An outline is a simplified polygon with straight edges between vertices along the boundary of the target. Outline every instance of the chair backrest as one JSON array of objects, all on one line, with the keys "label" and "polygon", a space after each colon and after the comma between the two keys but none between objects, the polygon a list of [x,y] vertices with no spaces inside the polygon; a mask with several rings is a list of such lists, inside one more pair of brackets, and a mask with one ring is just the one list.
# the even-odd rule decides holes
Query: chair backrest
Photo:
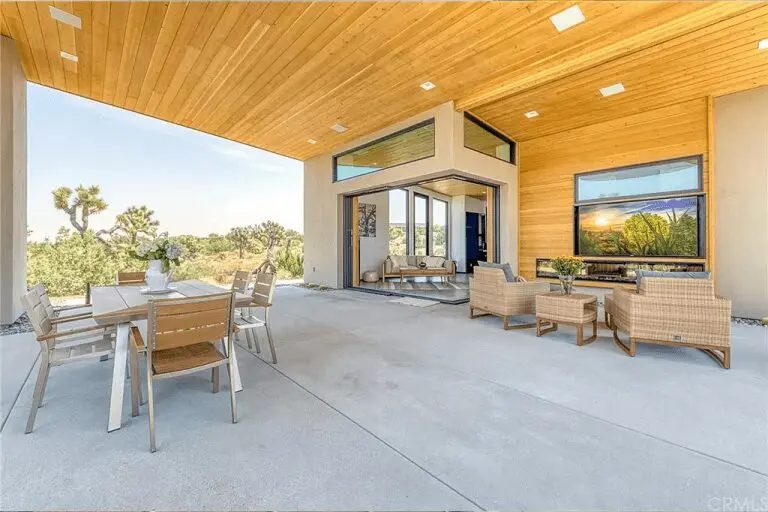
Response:
[{"label": "chair backrest", "polygon": [[688,300],[693,299],[715,299],[715,294],[714,281],[710,279],[675,278],[659,277],[643,277],[640,284],[640,295],[663,298]]},{"label": "chair backrest", "polygon": [[256,275],[252,297],[255,302],[271,305],[272,303],[277,277],[275,274],[261,272],[256,274]]},{"label": "chair backrest", "polygon": [[501,268],[476,266],[473,271],[473,275],[470,281],[470,287],[476,289],[484,287],[501,287],[507,282],[504,272]]},{"label": "chair backrest", "polygon": [[247,271],[241,271],[239,270],[235,272],[231,290],[246,294],[248,286],[250,282],[251,273]]},{"label": "chair backrest", "polygon": [[49,334],[53,329],[50,317],[45,306],[41,300],[40,290],[37,284],[21,297],[21,302],[38,337]]},{"label": "chair backrest", "polygon": [[231,335],[233,323],[234,292],[221,293],[190,298],[149,300],[148,306],[148,334],[147,347],[151,350],[159,350],[175,348],[207,342],[214,342]]},{"label": "chair backrest", "polygon": [[145,272],[141,271],[120,271],[117,275],[117,285],[138,284],[143,284],[145,281]]}]

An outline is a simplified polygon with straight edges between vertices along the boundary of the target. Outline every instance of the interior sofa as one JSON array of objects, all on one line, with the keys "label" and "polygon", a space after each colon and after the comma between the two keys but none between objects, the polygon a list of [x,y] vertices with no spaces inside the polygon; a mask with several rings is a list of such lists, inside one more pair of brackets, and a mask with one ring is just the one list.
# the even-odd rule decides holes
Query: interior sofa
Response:
[{"label": "interior sofa", "polygon": [[[486,315],[493,315],[503,318],[503,329],[527,328],[536,327],[535,323],[519,325],[510,325],[509,317],[514,316],[535,314],[535,298],[537,294],[551,291],[549,282],[527,281],[521,276],[515,276],[513,281],[508,281],[503,269],[491,267],[478,266],[474,268],[473,276],[469,281],[470,298],[469,307],[469,315],[470,319]],[[475,313],[480,310],[480,314]]]},{"label": "interior sofa", "polygon": [[[381,279],[383,283],[389,277],[397,277],[401,278],[405,277],[428,276],[435,276],[443,278],[447,278],[456,274],[456,266],[454,261],[442,257],[436,256],[400,255],[389,255],[382,265]],[[422,262],[426,263],[426,267],[422,268],[418,265]]]},{"label": "interior sofa", "polygon": [[[606,322],[613,331],[614,341],[627,355],[635,357],[637,343],[649,343],[696,348],[705,352],[726,369],[731,367],[731,301],[715,295],[714,280],[666,277],[644,277],[639,281],[637,291],[617,287],[611,295],[605,295]],[[619,332],[628,336],[627,342],[620,339]]]}]

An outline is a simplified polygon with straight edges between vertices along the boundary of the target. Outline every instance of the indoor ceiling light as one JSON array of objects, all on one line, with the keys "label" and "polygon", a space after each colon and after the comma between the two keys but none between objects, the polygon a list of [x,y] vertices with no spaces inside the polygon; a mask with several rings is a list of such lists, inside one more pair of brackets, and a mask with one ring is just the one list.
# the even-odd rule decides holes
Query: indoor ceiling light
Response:
[{"label": "indoor ceiling light", "polygon": [[53,6],[49,6],[49,11],[50,15],[53,19],[81,30],[81,18],[70,13],[57,8]]},{"label": "indoor ceiling light", "polygon": [[349,129],[339,123],[333,124],[330,128],[338,133],[343,133],[345,132]]},{"label": "indoor ceiling light", "polygon": [[60,54],[62,58],[69,60],[73,62],[78,62],[78,57],[69,53],[62,51],[61,50]]},{"label": "indoor ceiling light", "polygon": [[758,49],[759,51],[768,49],[768,39],[763,39],[758,42]]},{"label": "indoor ceiling light", "polygon": [[617,83],[600,89],[602,96],[606,97],[621,93],[625,91],[623,84]]},{"label": "indoor ceiling light", "polygon": [[428,91],[435,88],[436,86],[435,84],[429,81],[423,82],[420,86],[423,90]]},{"label": "indoor ceiling light", "polygon": [[310,144],[314,144],[313,145],[317,143],[317,141],[313,139],[309,139],[306,141]]},{"label": "indoor ceiling light", "polygon": [[585,17],[579,7],[576,5],[550,17],[551,21],[557,30],[561,32],[578,24],[585,21]]},{"label": "indoor ceiling light", "polygon": [[526,118],[530,119],[539,116],[539,113],[536,111],[535,110],[527,112],[524,114]]}]

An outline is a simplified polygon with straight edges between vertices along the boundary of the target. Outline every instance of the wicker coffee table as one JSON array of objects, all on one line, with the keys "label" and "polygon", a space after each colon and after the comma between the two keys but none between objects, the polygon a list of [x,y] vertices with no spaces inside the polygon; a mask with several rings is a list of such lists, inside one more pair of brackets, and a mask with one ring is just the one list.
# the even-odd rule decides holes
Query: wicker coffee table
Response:
[{"label": "wicker coffee table", "polygon": [[[536,295],[536,317],[537,337],[549,332],[556,331],[559,323],[574,325],[577,329],[577,345],[581,346],[595,341],[597,337],[597,297],[592,295],[577,293],[565,295],[559,292],[547,292]],[[592,334],[590,338],[584,339],[584,325],[592,322]]]}]

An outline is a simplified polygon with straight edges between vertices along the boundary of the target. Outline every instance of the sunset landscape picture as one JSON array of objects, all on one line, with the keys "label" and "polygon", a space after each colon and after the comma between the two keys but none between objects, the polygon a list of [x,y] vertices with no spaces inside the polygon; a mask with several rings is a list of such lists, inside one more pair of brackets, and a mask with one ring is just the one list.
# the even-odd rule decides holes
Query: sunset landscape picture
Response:
[{"label": "sunset landscape picture", "polygon": [[662,256],[695,257],[699,256],[698,226],[698,198],[694,196],[678,198],[643,200],[618,203],[583,206],[577,207],[577,218],[579,231],[578,254],[584,256]]}]

